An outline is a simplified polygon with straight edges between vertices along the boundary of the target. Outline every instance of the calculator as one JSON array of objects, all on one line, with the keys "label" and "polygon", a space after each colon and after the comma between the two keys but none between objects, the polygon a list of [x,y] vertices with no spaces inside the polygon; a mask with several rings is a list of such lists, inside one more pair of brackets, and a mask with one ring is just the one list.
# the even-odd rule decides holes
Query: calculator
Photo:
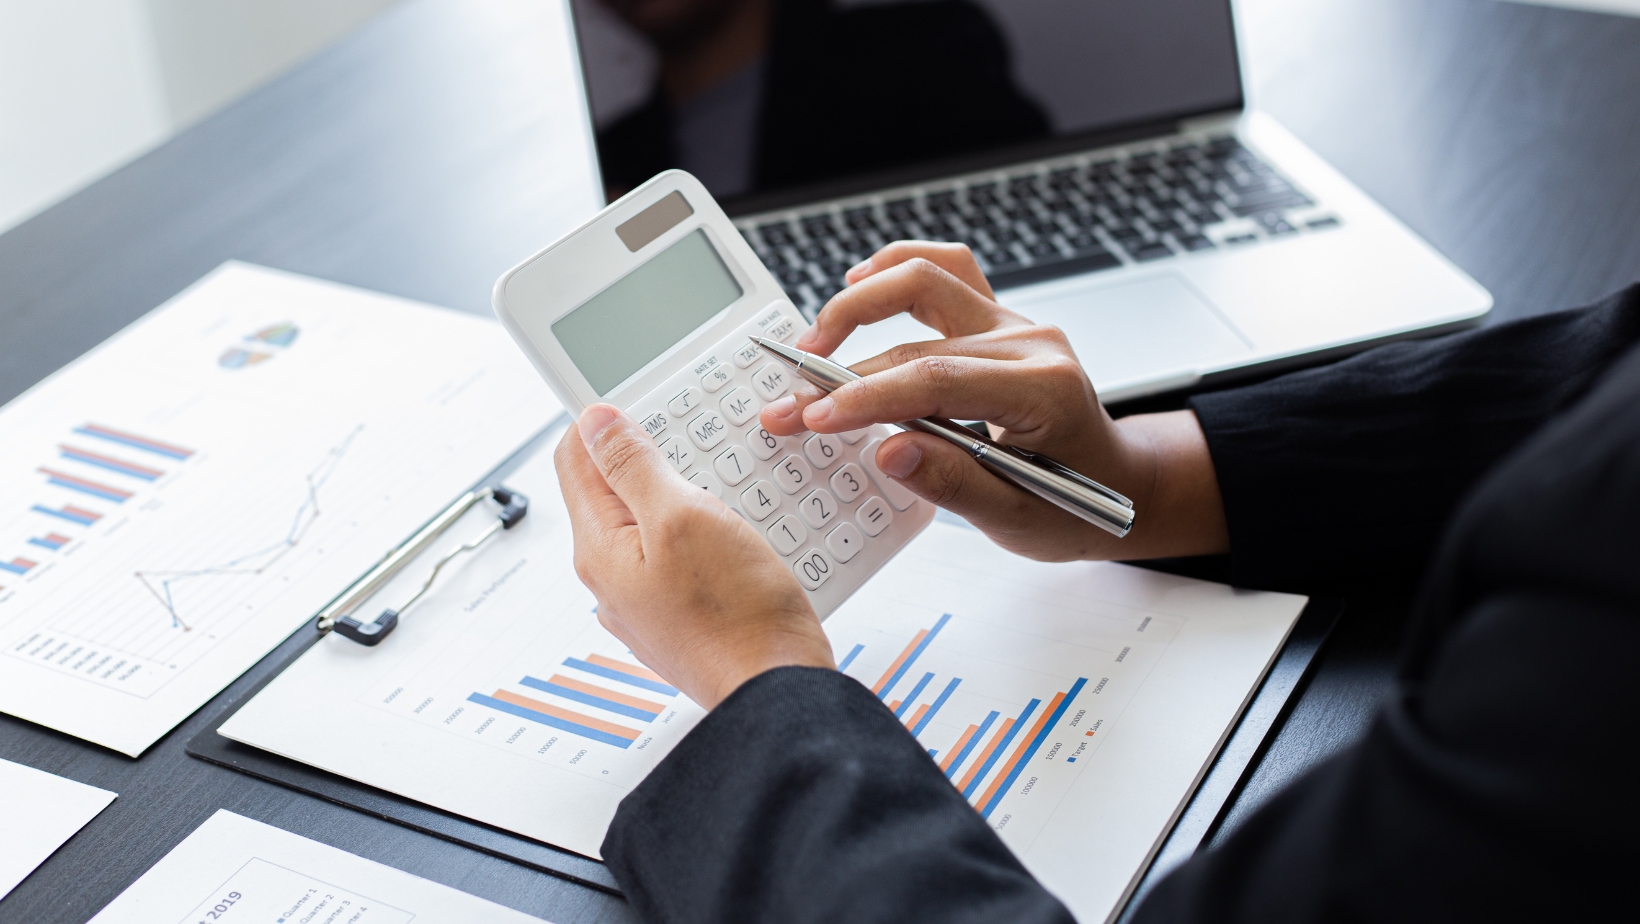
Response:
[{"label": "calculator", "polygon": [[823,620],[933,519],[934,507],[884,475],[876,465],[877,448],[895,431],[881,424],[842,434],[772,435],[759,422],[760,409],[796,386],[795,373],[747,339],[752,334],[791,344],[809,325],[703,185],[687,172],[665,171],[604,209],[591,220],[504,274],[495,285],[492,302],[501,321],[563,403],[575,413],[598,401],[622,407],[642,426],[680,477],[721,499],[760,531],[805,589]]}]

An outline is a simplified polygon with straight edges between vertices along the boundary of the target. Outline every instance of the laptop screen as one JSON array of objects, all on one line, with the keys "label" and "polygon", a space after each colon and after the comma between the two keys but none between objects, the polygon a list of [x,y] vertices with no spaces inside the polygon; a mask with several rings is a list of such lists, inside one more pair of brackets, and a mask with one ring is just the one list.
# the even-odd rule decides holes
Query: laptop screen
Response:
[{"label": "laptop screen", "polygon": [[1240,106],[1242,98],[1229,0],[572,0],[606,192],[612,200],[666,168],[683,168],[696,176],[725,204],[805,190],[840,191],[856,181],[933,175],[943,166],[972,165],[1063,148],[1082,138]]}]

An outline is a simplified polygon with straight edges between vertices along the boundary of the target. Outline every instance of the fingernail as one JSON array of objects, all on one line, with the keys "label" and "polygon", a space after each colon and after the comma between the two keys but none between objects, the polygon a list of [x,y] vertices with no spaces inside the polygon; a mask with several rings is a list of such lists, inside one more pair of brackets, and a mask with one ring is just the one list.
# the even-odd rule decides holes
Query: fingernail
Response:
[{"label": "fingernail", "polygon": [[809,405],[804,412],[804,421],[812,425],[823,423],[832,413],[835,408],[835,401],[829,396],[821,399]]},{"label": "fingernail", "polygon": [[908,476],[920,461],[923,452],[914,444],[907,442],[894,447],[885,456],[880,450],[877,461],[881,470],[892,477],[902,479]]},{"label": "fingernail", "polygon": [[796,398],[789,395],[778,399],[766,406],[765,411],[776,417],[788,417],[796,408]]},{"label": "fingernail", "polygon": [[849,269],[848,273],[852,274],[868,272],[872,266],[872,258],[868,258],[856,264]]},{"label": "fingernail", "polygon": [[803,333],[795,343],[797,348],[806,350],[818,340],[819,336],[817,327],[810,327]]},{"label": "fingernail", "polygon": [[616,421],[617,415],[615,409],[607,405],[598,404],[588,407],[578,419],[578,428],[584,444],[590,446],[599,434]]}]

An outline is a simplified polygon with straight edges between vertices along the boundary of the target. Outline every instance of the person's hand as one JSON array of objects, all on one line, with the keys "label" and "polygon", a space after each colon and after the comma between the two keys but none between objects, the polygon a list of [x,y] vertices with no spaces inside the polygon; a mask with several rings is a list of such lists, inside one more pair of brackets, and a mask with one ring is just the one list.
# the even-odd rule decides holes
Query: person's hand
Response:
[{"label": "person's hand", "polygon": [[827,356],[856,328],[905,311],[947,338],[903,345],[852,367],[866,377],[825,396],[810,385],[763,408],[761,422],[772,434],[789,435],[806,430],[830,433],[930,416],[987,421],[998,441],[1040,452],[1129,497],[1135,503],[1136,525],[1122,540],[1006,482],[981,467],[967,452],[927,433],[903,433],[887,439],[877,454],[878,467],[921,497],[962,516],[1007,549],[1040,560],[1157,557],[1217,553],[1229,549],[1222,505],[1205,439],[1191,411],[1111,420],[1061,330],[1035,324],[1000,305],[966,245],[899,241],[848,271],[848,287],[834,297],[795,346]]},{"label": "person's hand", "polygon": [[746,680],[774,667],[796,665],[834,668],[831,647],[801,586],[761,535],[731,508],[675,473],[646,433],[629,416],[606,404],[587,408],[556,450],[555,461],[573,527],[575,572],[599,600],[598,620],[643,662],[699,704],[710,709]]}]

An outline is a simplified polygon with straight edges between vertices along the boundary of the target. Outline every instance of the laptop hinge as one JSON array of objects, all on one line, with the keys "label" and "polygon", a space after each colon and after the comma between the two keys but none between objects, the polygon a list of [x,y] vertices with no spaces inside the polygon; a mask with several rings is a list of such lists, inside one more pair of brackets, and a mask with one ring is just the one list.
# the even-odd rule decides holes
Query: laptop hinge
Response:
[{"label": "laptop hinge", "polygon": [[1206,131],[1220,130],[1233,127],[1243,114],[1244,110],[1240,108],[1235,108],[1182,120],[1178,124],[1179,132]]}]

